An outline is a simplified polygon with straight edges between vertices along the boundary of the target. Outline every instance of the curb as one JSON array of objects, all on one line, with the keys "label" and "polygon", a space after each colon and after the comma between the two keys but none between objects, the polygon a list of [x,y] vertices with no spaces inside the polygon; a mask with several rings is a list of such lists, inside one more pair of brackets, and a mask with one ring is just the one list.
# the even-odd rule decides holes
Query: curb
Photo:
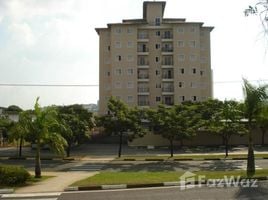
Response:
[{"label": "curb", "polygon": [[5,194],[1,196],[1,198],[8,199],[37,199],[46,197],[51,198],[56,198],[60,196],[61,194],[61,192],[57,192],[53,193],[37,193],[21,194]]},{"label": "curb", "polygon": [[[116,160],[116,159],[113,161],[211,161],[228,160],[247,160],[247,158],[245,157],[238,157],[230,158],[226,157],[228,158],[182,158],[166,159],[159,159],[161,158],[157,159],[158,158],[154,159],[139,159],[129,158],[125,158],[120,160]],[[256,160],[268,159],[268,157],[255,157],[255,161]]]},{"label": "curb", "polygon": [[14,193],[14,189],[0,189],[0,194],[9,194]]},{"label": "curb", "polygon": [[[175,181],[173,182],[169,182],[155,183],[135,184],[127,184],[111,185],[107,185],[87,186],[80,186],[68,187],[63,190],[66,192],[80,191],[93,190],[105,190],[124,189],[144,188],[155,187],[163,187],[178,186],[182,186],[184,187],[189,184],[187,183],[182,181],[180,182]],[[238,183],[245,183],[242,181],[247,180],[256,180],[261,181],[268,180],[268,177],[259,177],[257,178],[251,178],[243,179],[243,178],[238,181]],[[197,181],[195,181],[191,184],[195,185],[199,185],[200,183]],[[206,180],[203,180],[205,181],[201,183],[203,185],[207,185],[205,184],[210,183]],[[223,187],[224,186],[232,185],[233,184],[223,183]],[[237,179],[234,179],[234,181],[237,181]]]},{"label": "curb", "polygon": [[[0,157],[0,160],[33,160],[36,158],[32,157]],[[44,157],[40,159],[43,160],[53,160],[58,161],[62,160],[67,161],[74,161],[77,159],[73,158],[54,158]]]}]

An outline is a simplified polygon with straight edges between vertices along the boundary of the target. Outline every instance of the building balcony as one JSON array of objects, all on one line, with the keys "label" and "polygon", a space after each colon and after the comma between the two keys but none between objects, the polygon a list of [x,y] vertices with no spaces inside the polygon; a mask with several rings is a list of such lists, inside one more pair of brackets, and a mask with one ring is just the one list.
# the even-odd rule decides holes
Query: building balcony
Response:
[{"label": "building balcony", "polygon": [[138,67],[142,67],[147,68],[149,67],[149,61],[138,61],[137,63]]},{"label": "building balcony", "polygon": [[167,88],[162,88],[162,92],[174,92],[174,87],[165,87]]},{"label": "building balcony", "polygon": [[163,52],[166,53],[164,52],[170,53],[168,52],[173,52],[173,48],[169,48],[163,47],[162,50],[162,54]]},{"label": "building balcony", "polygon": [[139,48],[137,49],[138,55],[148,55],[149,53],[149,48]]},{"label": "building balcony", "polygon": [[145,88],[141,87],[142,88],[138,88],[138,92],[141,93],[148,93],[149,92],[149,88]]},{"label": "building balcony", "polygon": [[140,42],[148,42],[149,40],[149,36],[147,35],[138,35],[137,39],[139,43]]},{"label": "building balcony", "polygon": [[138,81],[149,81],[149,74],[139,74],[138,77]]},{"label": "building balcony", "polygon": [[162,66],[173,66],[173,62],[169,61],[171,62],[162,62]]},{"label": "building balcony", "polygon": [[150,105],[149,101],[138,101],[138,106],[149,106]]}]

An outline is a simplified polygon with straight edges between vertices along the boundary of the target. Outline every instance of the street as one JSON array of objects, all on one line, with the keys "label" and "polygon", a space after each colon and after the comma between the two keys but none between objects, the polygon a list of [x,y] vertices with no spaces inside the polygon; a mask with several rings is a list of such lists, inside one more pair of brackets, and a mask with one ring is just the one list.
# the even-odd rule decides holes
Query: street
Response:
[{"label": "street", "polygon": [[209,187],[204,186],[200,188],[194,188],[183,190],[179,187],[153,188],[138,189],[116,190],[108,191],[110,190],[100,191],[74,192],[68,193],[62,193],[58,199],[61,200],[73,200],[75,199],[84,200],[88,199],[93,200],[103,200],[101,199],[110,200],[150,200],[163,200],[186,199],[184,200],[193,199],[201,199],[210,200],[221,199],[219,200],[228,199],[241,199],[245,200],[250,199],[255,199],[259,200],[268,199],[268,182],[267,181],[263,182],[257,182],[257,188],[230,187],[217,188]]}]

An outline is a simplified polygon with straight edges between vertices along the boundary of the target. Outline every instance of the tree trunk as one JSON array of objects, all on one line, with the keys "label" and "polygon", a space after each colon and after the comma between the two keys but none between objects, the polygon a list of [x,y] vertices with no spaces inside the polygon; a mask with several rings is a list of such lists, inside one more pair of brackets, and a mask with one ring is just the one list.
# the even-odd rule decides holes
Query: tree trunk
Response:
[{"label": "tree trunk", "polygon": [[262,146],[264,146],[265,142],[265,134],[266,130],[263,128],[261,128],[262,134]]},{"label": "tree trunk", "polygon": [[255,174],[255,160],[254,155],[253,142],[252,133],[252,129],[250,121],[249,122],[249,134],[248,149],[247,166],[247,176],[251,176]]},{"label": "tree trunk", "polygon": [[229,142],[229,140],[226,136],[225,141],[225,157],[228,157],[228,148],[229,144],[228,146]]},{"label": "tree trunk", "polygon": [[183,139],[181,139],[180,142],[180,147],[182,150],[183,144]]},{"label": "tree trunk", "polygon": [[121,156],[122,148],[122,144],[123,134],[124,133],[120,132],[119,139],[119,146],[118,155],[119,159]]},{"label": "tree trunk", "polygon": [[173,157],[174,147],[173,143],[173,139],[171,139],[170,142],[170,156]]},{"label": "tree trunk", "polygon": [[71,147],[71,143],[68,143],[67,147],[66,148],[66,153],[67,157],[70,157]]},{"label": "tree trunk", "polygon": [[41,178],[41,167],[40,152],[40,141],[37,141],[36,151],[35,166],[35,178]]},{"label": "tree trunk", "polygon": [[19,151],[19,157],[23,156],[22,155],[22,148],[23,138],[21,136],[20,138]]}]

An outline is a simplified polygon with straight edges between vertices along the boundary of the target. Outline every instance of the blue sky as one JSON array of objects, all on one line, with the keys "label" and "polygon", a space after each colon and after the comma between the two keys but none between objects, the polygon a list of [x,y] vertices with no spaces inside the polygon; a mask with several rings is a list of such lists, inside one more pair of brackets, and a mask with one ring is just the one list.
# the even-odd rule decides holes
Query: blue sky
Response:
[{"label": "blue sky", "polygon": [[[80,0],[0,0],[0,83],[73,84],[98,84],[98,36],[94,29],[98,27],[106,27],[107,23],[119,22],[123,19],[136,18],[142,18],[142,0],[117,0],[113,1],[101,0],[96,1]],[[205,25],[216,27],[211,34],[212,66],[214,73],[214,97],[221,99],[234,99],[241,100],[243,97],[242,93],[241,82],[234,83],[229,81],[241,81],[243,77],[254,80],[268,79],[268,64],[264,37],[258,17],[244,17],[243,10],[249,5],[257,2],[253,0],[227,0],[223,1],[213,0],[179,0],[167,0],[165,17],[185,18],[189,21],[205,22]],[[32,108],[35,98],[40,95],[41,105],[84,103],[96,103],[98,99],[98,87],[53,88],[41,87],[0,87],[0,106],[7,106],[13,104],[19,105],[23,108]]]}]

